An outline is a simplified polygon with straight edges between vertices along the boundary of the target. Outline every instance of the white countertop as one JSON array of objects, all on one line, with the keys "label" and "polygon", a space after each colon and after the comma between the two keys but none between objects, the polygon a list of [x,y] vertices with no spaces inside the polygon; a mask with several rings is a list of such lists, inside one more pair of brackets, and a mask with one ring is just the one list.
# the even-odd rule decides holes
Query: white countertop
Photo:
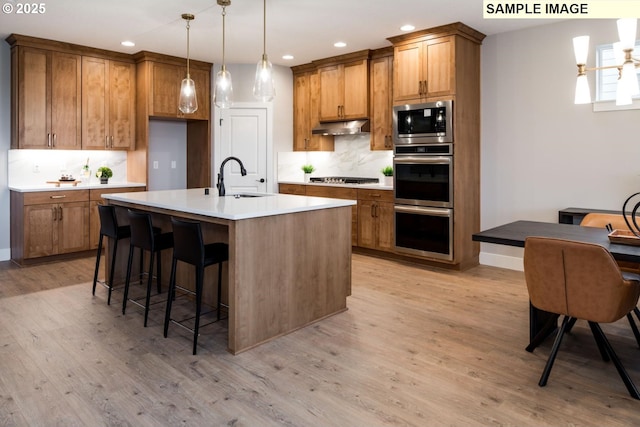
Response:
[{"label": "white countertop", "polygon": [[95,189],[104,190],[112,188],[135,187],[145,187],[147,184],[132,182],[110,182],[107,184],[101,184],[96,180],[92,180],[87,183],[80,182],[75,187],[71,184],[63,183],[58,187],[53,184],[46,184],[46,183],[34,185],[10,185],[8,190],[22,192],[55,191],[78,190]]},{"label": "white countertop", "polygon": [[[261,197],[255,197],[235,198],[232,193],[224,197],[219,197],[215,188],[209,188],[209,195],[205,195],[203,187],[197,189],[153,191],[129,193],[122,193],[102,195],[104,199],[138,204],[146,206],[230,220],[238,220],[315,210],[357,205],[355,200],[350,200],[268,193]],[[260,194],[258,193],[243,193],[247,194]]]},{"label": "white countertop", "polygon": [[389,186],[380,184],[346,184],[330,183],[310,182],[306,183],[301,181],[278,181],[279,184],[295,184],[299,185],[322,186],[340,187],[351,188],[373,189],[388,190],[393,190],[393,186]]}]

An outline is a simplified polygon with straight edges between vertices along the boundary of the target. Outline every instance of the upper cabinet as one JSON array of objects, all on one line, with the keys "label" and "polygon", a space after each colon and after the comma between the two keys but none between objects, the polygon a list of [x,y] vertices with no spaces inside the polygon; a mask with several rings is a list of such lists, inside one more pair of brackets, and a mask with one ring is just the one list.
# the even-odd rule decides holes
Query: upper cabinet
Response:
[{"label": "upper cabinet", "polygon": [[370,105],[371,109],[370,116],[370,146],[371,150],[389,150],[393,149],[392,129],[392,108],[393,102],[392,98],[393,92],[392,80],[393,72],[393,48],[386,48],[375,51],[370,62]]},{"label": "upper cabinet", "polygon": [[130,150],[134,147],[135,139],[135,64],[131,62],[114,61],[102,58],[83,56],[82,64],[82,148],[95,150],[110,149]]},{"label": "upper cabinet", "polygon": [[313,61],[317,64],[320,84],[320,121],[334,121],[367,118],[369,111],[369,50],[363,51],[319,61]]},{"label": "upper cabinet", "polygon": [[6,40],[12,45],[11,124],[11,148],[49,149],[81,149],[81,56],[75,54],[60,52],[20,45],[17,37],[11,36]]},{"label": "upper cabinet", "polygon": [[319,124],[319,78],[317,70],[303,66],[293,68],[294,90],[294,118],[294,140],[293,147],[294,151],[334,151],[334,136],[312,135],[312,129]]}]

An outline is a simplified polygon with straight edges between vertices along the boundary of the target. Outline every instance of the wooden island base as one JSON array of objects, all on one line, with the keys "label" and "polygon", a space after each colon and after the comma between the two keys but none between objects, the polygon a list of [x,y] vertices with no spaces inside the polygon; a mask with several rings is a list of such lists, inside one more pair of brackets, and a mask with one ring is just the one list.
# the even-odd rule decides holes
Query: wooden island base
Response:
[{"label": "wooden island base", "polygon": [[[236,220],[230,220],[158,208],[110,199],[109,203],[118,207],[120,218],[126,223],[126,209],[131,208],[152,213],[154,226],[159,226],[165,231],[171,231],[170,216],[202,221],[205,242],[223,241],[229,244],[229,261],[223,276],[223,302],[228,301],[229,309],[228,349],[233,355],[347,309],[346,298],[351,293],[351,207],[347,206]],[[205,302],[215,304],[216,269],[212,267],[205,271]],[[194,278],[193,269],[179,264],[177,284],[193,288]],[[168,283],[171,264],[171,251],[166,251],[162,258],[163,282]],[[126,261],[119,256],[117,262],[126,272]]]}]

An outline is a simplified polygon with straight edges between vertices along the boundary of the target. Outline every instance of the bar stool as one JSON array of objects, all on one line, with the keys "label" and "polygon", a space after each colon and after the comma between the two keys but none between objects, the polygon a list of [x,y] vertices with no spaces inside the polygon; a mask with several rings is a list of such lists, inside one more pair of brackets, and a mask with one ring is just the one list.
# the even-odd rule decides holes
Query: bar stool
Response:
[{"label": "bar stool", "polygon": [[[144,325],[146,328],[149,310],[151,288],[153,276],[154,257],[157,253],[158,257],[156,276],[157,292],[161,293],[161,251],[172,248],[173,246],[173,233],[162,233],[160,229],[152,226],[151,215],[147,213],[128,210],[128,214],[131,232],[130,245],[123,301],[122,313],[125,314],[128,297],[131,271],[134,248],[140,248],[141,258],[145,250],[150,252],[149,260],[148,277],[145,304],[143,305],[134,299],[130,299],[131,302],[145,309],[144,318]],[[145,272],[141,271],[141,277]]]},{"label": "bar stool", "polygon": [[[111,297],[113,289],[113,284],[116,256],[117,255],[118,241],[130,237],[131,231],[129,225],[119,226],[118,223],[114,206],[110,205],[98,205],[98,209],[100,221],[100,233],[98,247],[95,270],[93,282],[92,294],[95,296],[96,284],[99,283],[108,289],[108,305],[110,305]],[[113,249],[111,255],[111,263],[109,276],[102,282],[98,282],[98,275],[104,236],[112,239],[113,243]]]},{"label": "bar stool", "polygon": [[[214,264],[218,264],[217,313],[217,320],[220,320],[222,273],[222,263],[229,260],[229,248],[227,244],[220,242],[204,245],[200,222],[182,220],[171,218],[174,237],[174,247],[172,265],[164,325],[164,338],[168,335],[169,321],[193,332],[193,356],[196,352],[202,301],[204,268]],[[195,316],[178,321],[171,319],[172,302],[175,297],[176,288],[189,294],[195,294],[196,306]],[[177,260],[194,266],[196,273],[195,293],[189,290],[176,285],[176,272]],[[194,329],[189,328],[182,323],[195,317]]]}]

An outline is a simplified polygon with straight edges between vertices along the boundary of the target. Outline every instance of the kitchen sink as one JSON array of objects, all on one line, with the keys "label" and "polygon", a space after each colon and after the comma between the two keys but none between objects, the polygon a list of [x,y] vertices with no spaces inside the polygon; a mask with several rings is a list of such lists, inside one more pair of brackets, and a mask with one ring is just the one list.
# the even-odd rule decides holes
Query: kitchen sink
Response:
[{"label": "kitchen sink", "polygon": [[238,193],[231,195],[235,198],[252,198],[270,196],[273,194],[263,193]]}]

